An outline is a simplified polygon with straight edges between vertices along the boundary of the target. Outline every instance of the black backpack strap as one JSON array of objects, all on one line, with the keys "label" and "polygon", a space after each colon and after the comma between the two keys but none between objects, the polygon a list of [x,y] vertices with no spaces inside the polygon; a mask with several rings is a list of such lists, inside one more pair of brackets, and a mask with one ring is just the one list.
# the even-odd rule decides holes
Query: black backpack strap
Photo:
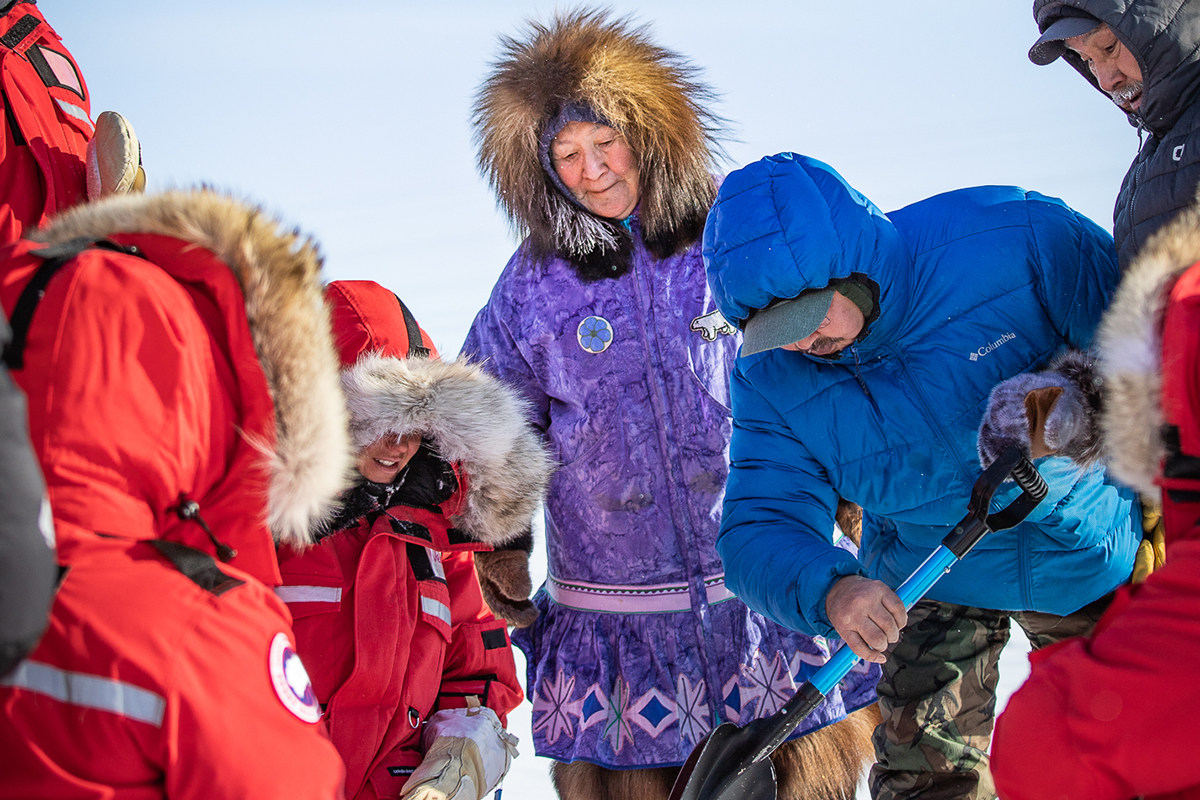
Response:
[{"label": "black backpack strap", "polygon": [[245,581],[231,577],[221,570],[213,557],[204,552],[178,543],[161,540],[149,540],[147,543],[154,547],[182,574],[202,589],[218,596],[245,583]]},{"label": "black backpack strap", "polygon": [[398,296],[394,294],[400,307],[405,322],[409,345],[407,357],[428,357],[430,350],[423,346],[423,341],[419,325],[409,309]]},{"label": "black backpack strap", "polygon": [[84,237],[71,240],[35,251],[30,251],[30,255],[44,259],[43,263],[26,285],[14,307],[10,322],[13,337],[4,349],[3,360],[10,370],[19,370],[24,368],[24,351],[29,328],[35,311],[49,282],[59,269],[87,249],[95,248],[111,250],[145,258],[139,249],[133,246],[125,247],[106,240],[97,241]]}]

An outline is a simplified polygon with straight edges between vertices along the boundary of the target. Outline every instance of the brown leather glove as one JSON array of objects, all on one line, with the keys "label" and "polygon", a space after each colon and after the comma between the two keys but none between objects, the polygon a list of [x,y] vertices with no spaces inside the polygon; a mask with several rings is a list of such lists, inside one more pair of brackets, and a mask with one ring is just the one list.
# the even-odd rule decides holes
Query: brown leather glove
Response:
[{"label": "brown leather glove", "polygon": [[494,613],[505,620],[511,627],[523,628],[532,625],[538,616],[538,610],[529,599],[532,589],[529,567],[529,553],[519,550],[478,551],[475,555],[476,571],[485,601]]}]

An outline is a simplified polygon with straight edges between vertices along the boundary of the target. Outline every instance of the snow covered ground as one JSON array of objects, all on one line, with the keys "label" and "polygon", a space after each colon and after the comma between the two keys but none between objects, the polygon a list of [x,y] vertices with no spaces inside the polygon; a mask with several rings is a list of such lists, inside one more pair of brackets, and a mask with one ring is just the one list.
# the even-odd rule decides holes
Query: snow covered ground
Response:
[{"label": "snow covered ground", "polygon": [[[557,800],[548,775],[550,760],[534,756],[531,741],[531,704],[527,699],[509,718],[509,730],[519,737],[521,756],[515,760],[502,788],[504,800]],[[1014,627],[1010,643],[1001,654],[998,698],[1000,708],[1025,679],[1028,674],[1028,643],[1019,628]],[[538,585],[545,577],[545,555],[540,536],[531,562],[534,584]],[[515,650],[519,674],[524,682],[525,662],[520,650]],[[856,800],[870,800],[864,781],[860,786]]]}]

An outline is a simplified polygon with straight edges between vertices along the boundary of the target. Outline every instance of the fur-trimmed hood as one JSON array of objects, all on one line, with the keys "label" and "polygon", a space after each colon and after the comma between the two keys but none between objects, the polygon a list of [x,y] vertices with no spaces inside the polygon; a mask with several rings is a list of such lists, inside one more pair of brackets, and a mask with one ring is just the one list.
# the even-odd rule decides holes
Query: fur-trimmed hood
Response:
[{"label": "fur-trimmed hood", "polygon": [[578,10],[557,14],[548,25],[530,21],[522,37],[501,39],[501,55],[477,94],[474,110],[475,137],[479,147],[478,163],[519,234],[528,236],[539,256],[556,253],[581,263],[622,249],[620,225],[588,213],[557,189],[538,159],[542,132],[567,104],[583,104],[600,114],[622,133],[640,164],[640,199],[637,214],[650,250],[664,258],[693,243],[699,236],[716,191],[712,176],[719,151],[718,137],[724,124],[703,107],[714,99],[710,91],[695,80],[697,71],[678,55],[653,43],[646,27],[635,28],[629,20],[610,20],[604,11]]},{"label": "fur-trimmed hood", "polygon": [[1162,360],[1162,320],[1175,279],[1200,259],[1200,206],[1192,205],[1154,235],[1127,272],[1096,336],[1105,402],[1101,424],[1112,473],[1146,496],[1157,497],[1161,493],[1155,482],[1166,454],[1162,433],[1164,418],[1162,408],[1163,373]]},{"label": "fur-trimmed hood", "polygon": [[[327,516],[352,475],[345,404],[338,383],[338,372],[320,280],[321,259],[314,243],[287,229],[260,210],[207,189],[148,196],[123,196],[70,210],[30,238],[54,246],[77,238],[93,241],[117,237],[145,239],[145,256],[183,284],[213,282],[214,261],[207,256],[181,267],[176,260],[201,257],[193,247],[154,242],[148,235],[167,237],[206,249],[231,271],[241,289],[253,348],[266,379],[274,414],[274,431],[269,419],[243,419],[260,432],[238,430],[266,463],[265,521],[277,542],[300,546],[310,542],[313,527]],[[219,315],[205,317],[218,347],[230,347],[221,325],[237,330],[239,310],[226,304],[220,280],[205,294]],[[230,352],[237,385],[246,386],[257,379],[254,372],[238,366],[244,353]],[[172,254],[172,260],[156,258],[155,247]],[[217,490],[222,497],[238,493],[236,486]],[[234,484],[239,476],[231,475],[221,479]],[[245,397],[232,399],[235,405],[248,402]]]},{"label": "fur-trimmed hood", "polygon": [[451,521],[477,541],[495,545],[507,543],[525,532],[548,484],[553,464],[546,448],[528,423],[528,409],[518,393],[464,358],[448,363],[438,358],[431,341],[399,299],[385,288],[371,281],[333,281],[325,293],[332,311],[335,343],[342,365],[341,381],[350,413],[352,444],[358,450],[388,435],[420,434],[442,459],[454,465],[466,475],[467,493],[462,509]]}]

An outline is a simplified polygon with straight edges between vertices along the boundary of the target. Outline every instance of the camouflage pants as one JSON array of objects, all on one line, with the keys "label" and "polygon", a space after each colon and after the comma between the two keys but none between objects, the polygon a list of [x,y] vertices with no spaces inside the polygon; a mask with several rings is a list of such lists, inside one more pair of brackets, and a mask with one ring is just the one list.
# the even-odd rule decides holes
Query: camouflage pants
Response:
[{"label": "camouflage pants", "polygon": [[993,728],[1000,651],[1009,640],[1010,618],[1024,630],[1034,649],[1090,632],[1111,600],[1111,594],[1066,617],[1034,612],[1003,612],[925,600],[918,603],[909,611],[908,623],[889,655],[877,690],[884,721],[874,732],[876,760],[869,777],[871,796],[877,800],[992,800],[996,795],[988,764],[988,749]]}]

